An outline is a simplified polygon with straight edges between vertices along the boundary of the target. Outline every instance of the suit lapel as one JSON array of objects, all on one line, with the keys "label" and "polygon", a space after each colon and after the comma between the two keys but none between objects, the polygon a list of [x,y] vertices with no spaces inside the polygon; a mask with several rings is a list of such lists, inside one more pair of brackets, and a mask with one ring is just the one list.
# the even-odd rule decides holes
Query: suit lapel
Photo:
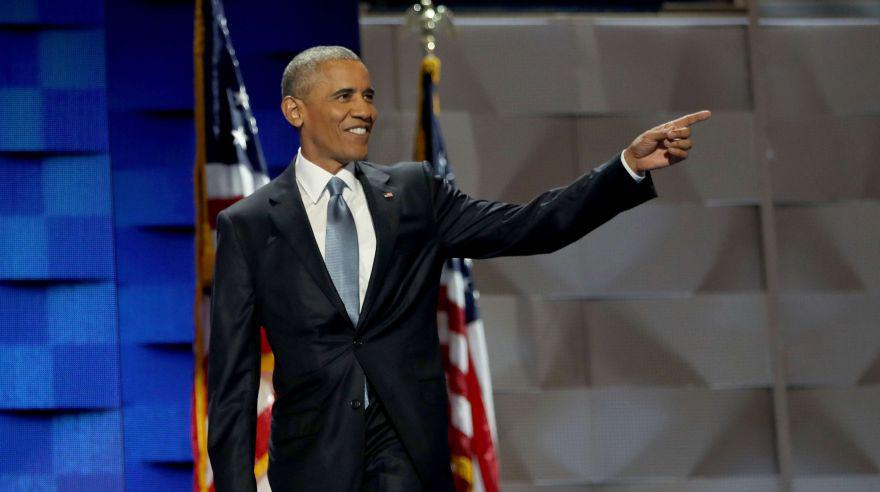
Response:
[{"label": "suit lapel", "polygon": [[270,194],[270,203],[269,216],[282,237],[286,240],[296,253],[319,287],[345,320],[349,320],[347,312],[343,303],[334,286],[318,247],[305,210],[296,180],[294,163],[291,163],[287,168],[273,183],[274,189]]},{"label": "suit lapel", "polygon": [[377,298],[385,280],[387,269],[392,256],[398,231],[399,220],[400,198],[393,195],[399,190],[389,182],[390,176],[386,173],[369,164],[357,162],[357,176],[363,187],[375,230],[376,240],[376,251],[370,278],[363,305],[360,313],[358,327],[364,327],[375,309]]}]

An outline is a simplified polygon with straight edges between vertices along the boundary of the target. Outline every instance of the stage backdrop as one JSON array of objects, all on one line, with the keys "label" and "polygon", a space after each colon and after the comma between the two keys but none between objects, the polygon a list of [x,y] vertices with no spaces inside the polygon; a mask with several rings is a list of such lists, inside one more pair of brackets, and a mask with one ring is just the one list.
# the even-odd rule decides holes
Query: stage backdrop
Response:
[{"label": "stage backdrop", "polygon": [[[189,490],[192,486],[190,434],[194,275],[192,172],[194,149],[192,61],[193,6],[191,2],[15,0],[0,7],[0,240],[0,491],[64,490]],[[227,17],[259,126],[271,176],[288,164],[299,143],[278,110],[280,76],[285,65],[298,51],[315,44],[341,44],[358,50],[357,2],[353,0],[268,2],[226,0]]]}]

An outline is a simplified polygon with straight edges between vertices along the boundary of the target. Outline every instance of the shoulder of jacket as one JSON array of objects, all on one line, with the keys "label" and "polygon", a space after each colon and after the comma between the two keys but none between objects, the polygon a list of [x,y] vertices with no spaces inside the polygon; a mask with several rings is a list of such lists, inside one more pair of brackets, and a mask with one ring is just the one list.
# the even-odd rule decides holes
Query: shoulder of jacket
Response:
[{"label": "shoulder of jacket", "polygon": [[251,194],[235,202],[222,211],[228,218],[236,221],[243,220],[247,221],[253,217],[261,215],[264,210],[268,208],[269,204],[269,199],[272,183],[270,182],[255,191]]},{"label": "shoulder of jacket", "polygon": [[360,164],[367,166],[380,172],[383,172],[394,177],[398,176],[409,177],[414,174],[423,173],[426,168],[426,162],[406,161],[389,164],[376,164],[371,162],[363,161]]}]

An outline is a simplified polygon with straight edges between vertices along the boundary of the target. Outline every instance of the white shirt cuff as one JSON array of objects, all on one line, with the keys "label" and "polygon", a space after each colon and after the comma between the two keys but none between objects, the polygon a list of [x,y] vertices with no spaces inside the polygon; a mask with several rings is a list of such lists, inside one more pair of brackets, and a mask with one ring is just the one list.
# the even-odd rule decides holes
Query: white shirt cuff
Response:
[{"label": "white shirt cuff", "polygon": [[633,171],[627,162],[624,156],[624,152],[621,152],[620,157],[622,163],[625,169],[630,175],[637,183],[642,181],[645,177],[645,173],[638,174]]}]

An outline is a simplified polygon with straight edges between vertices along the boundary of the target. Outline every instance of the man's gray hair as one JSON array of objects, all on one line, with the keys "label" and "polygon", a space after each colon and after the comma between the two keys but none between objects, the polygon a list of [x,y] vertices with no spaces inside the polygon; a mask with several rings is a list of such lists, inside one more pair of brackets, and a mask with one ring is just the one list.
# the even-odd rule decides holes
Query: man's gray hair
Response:
[{"label": "man's gray hair", "polygon": [[281,85],[281,97],[291,96],[302,98],[308,94],[314,73],[322,62],[338,60],[349,60],[360,61],[359,56],[349,49],[341,46],[316,46],[303,51],[294,57],[284,70]]}]

